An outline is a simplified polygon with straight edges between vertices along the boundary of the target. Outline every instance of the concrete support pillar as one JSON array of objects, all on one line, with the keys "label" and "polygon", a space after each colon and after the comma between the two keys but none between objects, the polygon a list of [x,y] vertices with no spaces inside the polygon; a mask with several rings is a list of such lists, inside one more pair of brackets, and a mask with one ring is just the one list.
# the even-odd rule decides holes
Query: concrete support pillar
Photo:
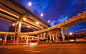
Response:
[{"label": "concrete support pillar", "polygon": [[52,39],[52,34],[50,33],[49,32],[50,40]]},{"label": "concrete support pillar", "polygon": [[58,43],[58,34],[56,32],[56,39]]},{"label": "concrete support pillar", "polygon": [[49,36],[48,32],[47,34],[47,38]]},{"label": "concrete support pillar", "polygon": [[42,33],[41,35],[41,40],[42,38]]},{"label": "concrete support pillar", "polygon": [[62,27],[61,30],[63,40],[64,42],[65,37],[64,33],[64,29]]},{"label": "concrete support pillar", "polygon": [[43,38],[45,38],[45,32],[43,35]]},{"label": "concrete support pillar", "polygon": [[39,42],[40,37],[39,39],[39,33],[38,36],[38,44]]},{"label": "concrete support pillar", "polygon": [[13,40],[13,36],[11,36],[11,40]]},{"label": "concrete support pillar", "polygon": [[17,21],[15,24],[15,28],[14,39],[14,45],[15,43],[15,39],[17,38],[15,38],[17,34]]},{"label": "concrete support pillar", "polygon": [[15,27],[16,27],[15,30],[15,36],[17,36],[16,41],[17,39],[16,44],[19,44],[20,37],[21,29],[21,23],[22,21],[20,19],[18,22],[17,20]]},{"label": "concrete support pillar", "polygon": [[23,37],[26,39],[27,39],[27,37]]},{"label": "concrete support pillar", "polygon": [[4,35],[4,41],[3,45],[6,44],[7,36],[8,35]]},{"label": "concrete support pillar", "polygon": [[27,39],[27,45],[28,43],[28,36],[26,37]]},{"label": "concrete support pillar", "polygon": [[58,38],[57,37],[57,33],[56,36],[56,41]]},{"label": "concrete support pillar", "polygon": [[53,42],[54,40],[54,34],[52,34],[53,38]]},{"label": "concrete support pillar", "polygon": [[68,34],[67,28],[65,28],[65,33],[68,39],[69,39]]},{"label": "concrete support pillar", "polygon": [[23,21],[19,21],[18,23],[18,27],[17,36],[17,40],[20,40],[20,36],[21,30],[21,22]]},{"label": "concrete support pillar", "polygon": [[14,39],[14,43],[15,41],[15,36],[17,36],[16,40],[18,41],[16,43],[18,44],[20,39],[21,27],[22,18],[26,18],[28,14],[26,13],[27,14],[23,14],[23,15],[18,18],[20,19],[18,19],[14,22],[12,23],[15,23],[15,30]]}]

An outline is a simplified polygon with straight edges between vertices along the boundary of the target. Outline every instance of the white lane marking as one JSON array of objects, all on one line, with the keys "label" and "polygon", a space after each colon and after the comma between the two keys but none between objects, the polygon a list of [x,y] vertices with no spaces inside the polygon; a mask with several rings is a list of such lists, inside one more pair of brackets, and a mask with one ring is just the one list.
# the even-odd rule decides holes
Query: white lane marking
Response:
[{"label": "white lane marking", "polygon": [[35,52],[39,52],[41,51],[37,51],[29,50],[24,50],[27,51]]},{"label": "white lane marking", "polygon": [[41,52],[39,51],[31,51],[34,52]]}]

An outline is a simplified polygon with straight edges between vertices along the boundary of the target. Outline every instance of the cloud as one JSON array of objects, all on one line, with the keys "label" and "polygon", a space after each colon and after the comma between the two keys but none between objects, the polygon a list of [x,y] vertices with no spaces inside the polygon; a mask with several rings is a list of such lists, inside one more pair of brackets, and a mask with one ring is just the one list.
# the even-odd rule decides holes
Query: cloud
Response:
[{"label": "cloud", "polygon": [[35,4],[32,6],[35,7],[31,10],[34,12],[35,8],[37,10],[39,14],[42,13],[43,13],[44,9],[46,9],[48,6],[48,1],[50,0],[37,0],[39,1],[35,0]]},{"label": "cloud", "polygon": [[[23,1],[17,0],[18,1],[23,4],[23,5],[29,9],[33,12],[36,10],[38,14],[43,13],[44,9],[48,7],[48,1],[50,0],[32,0],[34,1],[30,0],[21,0]],[[30,8],[28,4],[30,1],[32,4],[32,6]],[[35,14],[36,14],[36,13],[35,12]]]},{"label": "cloud", "polygon": [[68,17],[65,13],[65,15],[63,15],[59,18],[56,20],[52,21],[50,25],[52,26],[58,24],[56,23],[60,23],[65,21],[69,18]]},{"label": "cloud", "polygon": [[[63,11],[59,10],[60,11],[60,13],[63,13],[63,14],[60,14],[60,16],[59,17],[57,15],[56,20],[55,20],[51,22],[51,27],[52,25],[57,24],[65,21],[65,20],[68,20],[70,18],[78,14],[78,13],[80,13],[86,9],[86,0],[85,1],[84,0],[83,1],[82,0],[72,0],[69,2],[69,6],[67,7],[67,9],[63,8]],[[60,6],[63,7],[63,6],[61,6],[62,4],[59,5]],[[63,13],[64,11],[65,13]],[[83,3],[84,3],[84,4]],[[57,9],[58,10],[58,9]],[[66,11],[66,12],[65,11]]]},{"label": "cloud", "polygon": [[66,15],[62,15],[58,20],[60,23],[66,21],[68,18],[68,16]]},{"label": "cloud", "polygon": [[54,22],[51,22],[50,26],[51,24],[51,26],[56,25],[54,23],[58,22],[56,21],[52,21]]},{"label": "cloud", "polygon": [[67,10],[68,13],[70,9],[71,10],[77,1],[78,0],[71,0],[70,5]]}]

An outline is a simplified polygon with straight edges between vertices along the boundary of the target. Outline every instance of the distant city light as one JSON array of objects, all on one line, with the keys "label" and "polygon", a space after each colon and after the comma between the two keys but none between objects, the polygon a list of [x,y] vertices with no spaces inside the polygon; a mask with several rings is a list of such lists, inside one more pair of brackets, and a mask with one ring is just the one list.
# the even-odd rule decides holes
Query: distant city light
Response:
[{"label": "distant city light", "polygon": [[16,24],[13,23],[12,25],[14,26]]},{"label": "distant city light", "polygon": [[37,45],[39,43],[30,43],[31,46]]},{"label": "distant city light", "polygon": [[1,38],[0,38],[1,41],[3,39]]},{"label": "distant city light", "polygon": [[26,27],[31,27],[29,26],[28,26]]},{"label": "distant city light", "polygon": [[40,15],[43,16],[43,13]]},{"label": "distant city light", "polygon": [[26,21],[26,18],[23,18],[24,21]]},{"label": "distant city light", "polygon": [[70,31],[70,35],[73,35],[72,31],[71,33]]},{"label": "distant city light", "polygon": [[47,21],[50,23],[50,20]]},{"label": "distant city light", "polygon": [[75,40],[70,40],[70,42],[73,42]]},{"label": "distant city light", "polygon": [[32,39],[33,39],[33,38],[32,37]]},{"label": "distant city light", "polygon": [[39,22],[34,22],[37,24],[39,24]]},{"label": "distant city light", "polygon": [[32,7],[32,3],[31,2],[28,3],[30,7],[31,5]]}]

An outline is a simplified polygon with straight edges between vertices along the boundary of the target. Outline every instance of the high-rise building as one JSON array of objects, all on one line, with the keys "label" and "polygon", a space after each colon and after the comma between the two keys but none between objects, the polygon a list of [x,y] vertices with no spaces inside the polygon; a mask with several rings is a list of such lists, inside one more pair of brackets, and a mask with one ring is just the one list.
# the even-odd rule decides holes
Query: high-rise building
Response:
[{"label": "high-rise building", "polygon": [[21,32],[33,32],[35,30],[33,30],[29,28],[28,28],[24,27],[26,28],[21,28]]},{"label": "high-rise building", "polygon": [[[33,32],[35,30],[33,30],[29,28],[28,28],[24,27],[26,28],[21,28],[21,32]],[[9,26],[9,32],[15,32],[15,27],[13,26]]]},{"label": "high-rise building", "polygon": [[14,32],[15,31],[15,27],[13,26],[9,26],[9,32]]}]

